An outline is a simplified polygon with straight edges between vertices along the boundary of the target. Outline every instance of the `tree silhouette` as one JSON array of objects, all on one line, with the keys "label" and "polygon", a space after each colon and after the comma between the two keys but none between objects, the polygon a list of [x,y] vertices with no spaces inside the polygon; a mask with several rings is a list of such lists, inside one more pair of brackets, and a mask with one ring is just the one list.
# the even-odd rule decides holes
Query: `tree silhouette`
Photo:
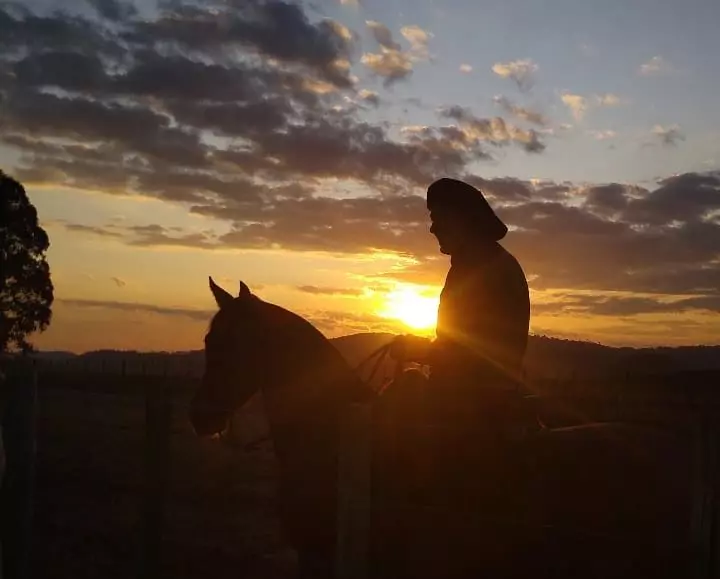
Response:
[{"label": "tree silhouette", "polygon": [[21,184],[0,170],[0,352],[11,350],[31,351],[32,347],[26,338],[35,331],[45,331],[51,321],[51,306],[54,298],[49,266],[46,260],[45,253],[49,246],[49,237],[38,222],[37,212]]}]

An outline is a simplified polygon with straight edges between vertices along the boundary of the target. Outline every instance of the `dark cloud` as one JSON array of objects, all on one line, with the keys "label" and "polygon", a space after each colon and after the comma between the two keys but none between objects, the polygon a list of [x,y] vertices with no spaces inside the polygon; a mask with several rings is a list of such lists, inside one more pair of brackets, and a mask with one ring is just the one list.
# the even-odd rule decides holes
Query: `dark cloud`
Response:
[{"label": "dark cloud", "polygon": [[[694,217],[682,223],[647,226],[622,218],[625,205],[616,201],[625,191],[629,200],[663,198],[667,181],[651,192],[613,184],[574,189],[570,198],[581,202],[571,205],[553,200],[555,189],[567,187],[490,179],[478,183],[487,191],[496,186],[495,198],[506,203],[495,203],[498,214],[513,228],[504,243],[520,260],[535,289],[572,288],[576,289],[652,293],[660,295],[685,296],[685,301],[656,307],[654,311],[679,311],[680,306],[698,308],[710,302],[693,298],[720,296],[720,224]],[[342,199],[307,195],[305,190],[277,191],[273,188],[259,188],[250,193],[234,196],[232,191],[218,191],[216,202],[193,206],[192,211],[233,223],[228,233],[186,233],[171,231],[158,225],[142,228],[125,228],[122,232],[128,243],[139,245],[178,245],[208,249],[223,248],[284,248],[294,250],[323,251],[337,254],[374,251],[393,251],[414,257],[419,262],[405,270],[378,271],[378,276],[422,283],[441,284],[448,266],[447,259],[438,258],[436,242],[428,230],[429,223],[424,198],[418,195],[383,196]],[[675,177],[673,183],[683,182],[688,186],[708,186],[708,176],[688,175]],[[636,305],[639,312],[644,302],[627,301],[626,308]],[[614,208],[611,214],[597,211],[598,206]],[[120,229],[114,225],[107,227],[115,236]],[[552,192],[545,200],[540,196],[547,188]]]},{"label": "dark cloud", "polygon": [[130,18],[136,15],[137,11],[134,5],[129,2],[123,2],[119,0],[87,0],[88,2],[98,13],[102,17],[112,21],[122,21]]},{"label": "dark cloud", "polygon": [[67,50],[50,52],[31,53],[14,63],[14,74],[18,84],[26,86],[53,86],[71,91],[86,92],[104,92],[107,88],[109,78],[105,71],[104,64],[97,54],[85,54],[81,52]]},{"label": "dark cloud", "polygon": [[[537,288],[574,288],[650,292],[674,294],[708,293],[717,294],[720,280],[720,227],[715,223],[694,219],[650,226],[630,221],[621,217],[609,218],[585,211],[582,207],[559,207],[553,203],[543,207],[535,202],[499,210],[510,222],[524,228],[509,235],[507,244],[522,258],[527,273],[537,276],[532,283]],[[660,187],[641,198],[651,200]]]},{"label": "dark cloud", "polygon": [[528,202],[498,209],[498,213],[511,224],[529,233],[541,233],[545,235],[565,235],[580,234],[588,236],[614,236],[623,234],[626,228],[624,224],[598,217],[580,208],[557,202],[533,201]]},{"label": "dark cloud", "polygon": [[[284,200],[263,211],[232,216],[236,219],[234,230],[219,238],[223,244],[234,247],[277,247],[299,250],[324,251],[334,253],[364,253],[375,250],[424,255],[432,250],[433,244],[424,215],[424,201],[417,196],[386,199],[380,197],[339,200],[328,198],[317,198],[298,200]],[[194,210],[219,217],[228,213],[214,206]]]},{"label": "dark cloud", "polygon": [[292,115],[293,109],[286,100],[264,100],[248,104],[224,103],[177,103],[170,106],[170,110],[178,121],[190,126],[212,130],[219,134],[229,136],[246,136],[255,135],[261,138],[265,134],[284,128],[288,117]]},{"label": "dark cloud", "polygon": [[150,50],[143,50],[135,54],[135,65],[124,74],[118,75],[111,89],[116,93],[144,97],[184,101],[244,102],[257,100],[270,83],[277,78],[271,72],[259,71],[240,65],[230,67],[217,64],[200,62],[181,55],[165,56]]},{"label": "dark cloud", "polygon": [[5,55],[20,54],[25,51],[35,52],[52,50],[81,52],[85,54],[100,54],[116,57],[122,54],[124,48],[112,38],[110,32],[103,26],[79,16],[74,16],[58,10],[50,15],[37,15],[18,2],[6,2],[0,5],[0,54]]},{"label": "dark cloud", "polygon": [[630,316],[642,314],[673,313],[685,313],[693,311],[720,313],[720,295],[710,296],[701,295],[695,297],[671,300],[662,300],[650,297],[587,295],[566,294],[557,302],[534,304],[533,309],[534,313],[550,313],[557,312],[560,306],[565,314],[596,315],[618,317]]},{"label": "dark cloud", "polygon": [[[0,57],[1,64],[11,70],[1,84],[3,140],[23,153],[16,172],[27,181],[117,191],[124,188],[174,201],[203,202],[206,195],[191,188],[204,184],[219,198],[219,207],[234,206],[243,193],[257,190],[247,182],[259,179],[277,186],[336,178],[355,180],[383,194],[408,194],[440,174],[461,175],[469,163],[491,157],[484,147],[488,140],[471,137],[462,127],[450,126],[396,141],[384,126],[363,122],[357,115],[365,105],[380,106],[380,96],[366,89],[356,90],[348,80],[355,35],[339,23],[326,19],[311,23],[299,5],[275,0],[195,5],[179,2],[164,3],[159,17],[152,20],[137,20],[123,5],[110,0],[95,0],[90,2],[109,24],[60,13],[42,17],[17,7],[0,9],[5,27],[23,31],[11,39],[18,52]],[[507,126],[504,138],[519,141],[526,150],[543,149],[536,134]],[[415,47],[421,31],[412,30],[403,32]],[[210,134],[234,139],[220,143],[208,139]],[[41,50],[31,42],[38,37],[48,41]],[[69,40],[90,30],[83,42]],[[101,49],[86,49],[87,37]],[[232,195],[223,184],[240,185]]]},{"label": "dark cloud", "polygon": [[178,234],[170,228],[155,224],[141,226],[131,226],[125,229],[132,236],[128,244],[139,246],[171,246],[188,247],[204,249],[215,249],[219,247],[212,233],[206,232],[198,232]]},{"label": "dark cloud", "polygon": [[100,236],[121,238],[123,237],[122,233],[101,227],[82,224],[60,222],[68,231],[83,233],[87,233]]},{"label": "dark cloud", "polygon": [[675,176],[662,180],[659,188],[647,194],[628,200],[622,214],[625,220],[630,222],[657,225],[669,224],[673,222],[686,222],[700,219],[710,212],[720,210],[720,171],[702,174],[690,173]]},{"label": "dark cloud", "polygon": [[205,322],[210,320],[215,312],[201,310],[182,308],[165,307],[149,304],[103,300],[69,299],[58,298],[56,301],[66,306],[86,308],[95,308],[110,309],[125,312],[131,312],[152,313],[160,315],[179,316]]},{"label": "dark cloud", "polygon": [[513,202],[530,200],[533,196],[537,197],[544,198],[542,192],[537,191],[529,182],[510,177],[500,178],[486,179],[476,175],[466,175],[464,180],[477,188],[487,196],[495,199],[501,202]]},{"label": "dark cloud", "polygon": [[90,234],[110,238],[121,239],[128,245],[143,247],[182,247],[200,249],[218,249],[222,247],[216,235],[209,231],[189,233],[177,228],[163,226],[156,224],[125,226],[114,223],[107,224],[103,226],[93,226],[63,221],[57,223],[67,230],[73,232]]},{"label": "dark cloud", "polygon": [[200,167],[204,165],[207,157],[207,147],[203,145],[198,135],[185,129],[171,126],[171,118],[147,108],[136,105],[126,105],[115,102],[106,103],[87,98],[72,98],[31,90],[17,90],[10,93],[0,114],[0,120],[7,132],[40,139],[48,137],[66,139],[87,145],[96,143],[114,147],[127,154],[137,153],[152,161],[166,162],[185,166]]},{"label": "dark cloud", "polygon": [[658,125],[653,128],[653,134],[655,138],[661,145],[668,146],[674,146],[678,145],[680,141],[685,141],[685,136],[678,126],[665,127]]},{"label": "dark cloud", "polygon": [[338,86],[347,87],[352,84],[345,63],[351,56],[353,45],[352,39],[343,27],[333,21],[325,20],[315,23],[310,22],[299,4],[277,0],[248,0],[240,3],[225,3],[219,7],[211,4],[199,6],[177,3],[171,4],[157,20],[138,23],[131,34],[126,38],[134,44],[155,48],[164,43],[172,43],[185,50],[206,51],[225,53],[232,50],[243,49],[291,64],[298,64],[319,72],[324,78]]},{"label": "dark cloud", "polygon": [[585,197],[584,206],[592,211],[608,216],[616,214],[626,209],[629,202],[628,193],[628,188],[624,185],[612,183],[614,184],[599,185],[594,187],[589,190]]},{"label": "dark cloud", "polygon": [[540,126],[545,126],[548,122],[546,118],[540,113],[524,107],[518,106],[505,96],[497,96],[494,100],[501,108],[513,116],[530,123]]}]

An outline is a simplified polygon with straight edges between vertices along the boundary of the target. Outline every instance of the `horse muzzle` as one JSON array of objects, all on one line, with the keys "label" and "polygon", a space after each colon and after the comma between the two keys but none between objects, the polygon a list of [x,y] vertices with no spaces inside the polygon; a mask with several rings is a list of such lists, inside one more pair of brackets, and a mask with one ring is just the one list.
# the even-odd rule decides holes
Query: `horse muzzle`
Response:
[{"label": "horse muzzle", "polygon": [[221,433],[228,428],[230,416],[229,412],[212,407],[199,403],[193,402],[190,409],[190,420],[196,435],[200,437],[210,437]]}]

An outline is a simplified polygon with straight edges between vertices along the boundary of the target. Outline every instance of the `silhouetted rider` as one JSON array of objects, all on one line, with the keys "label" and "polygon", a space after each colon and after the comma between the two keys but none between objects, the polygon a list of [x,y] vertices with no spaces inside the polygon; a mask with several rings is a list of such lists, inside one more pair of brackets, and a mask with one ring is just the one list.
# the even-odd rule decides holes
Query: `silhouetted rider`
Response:
[{"label": "silhouetted rider", "polygon": [[451,265],[440,299],[436,332],[438,338],[433,342],[410,336],[399,336],[390,351],[394,358],[425,363],[430,366],[430,389],[437,385],[447,397],[454,393],[465,402],[475,396],[488,397],[487,391],[516,391],[521,380],[522,364],[528,340],[530,305],[527,281],[519,262],[498,242],[506,236],[508,228],[497,216],[479,190],[465,182],[443,177],[431,184],[427,192],[427,205],[432,223],[430,230],[438,240],[441,252],[451,256]]}]

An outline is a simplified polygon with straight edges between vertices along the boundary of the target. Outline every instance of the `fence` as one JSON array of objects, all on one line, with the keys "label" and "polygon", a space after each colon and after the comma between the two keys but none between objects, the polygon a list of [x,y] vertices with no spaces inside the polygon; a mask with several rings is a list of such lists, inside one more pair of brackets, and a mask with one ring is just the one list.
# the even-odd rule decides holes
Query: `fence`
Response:
[{"label": "fence", "polygon": [[[180,376],[189,377],[189,369],[177,369],[173,372],[166,366],[130,365],[120,360],[115,364],[103,363],[83,365],[66,361],[39,363],[34,361],[11,365],[2,387],[1,423],[6,461],[6,468],[0,495],[0,541],[2,545],[2,578],[7,579],[26,579],[30,577],[33,506],[33,485],[35,476],[36,437],[36,403],[39,391],[56,390],[73,390],[90,393],[110,393],[120,388],[127,394],[144,398],[143,489],[139,507],[141,526],[137,575],[142,578],[155,579],[162,576],[160,567],[162,536],[166,511],[165,507],[170,465],[169,439],[174,396],[179,392],[176,382]],[[94,380],[76,381],[72,375],[79,371]],[[152,378],[133,388],[133,378]]]},{"label": "fence", "polygon": [[[161,364],[151,365],[106,364],[78,367],[67,363],[26,366],[10,372],[4,390],[3,436],[7,455],[7,468],[2,489],[2,507],[3,578],[8,579],[28,579],[29,573],[35,440],[35,405],[38,389],[41,393],[46,389],[74,389],[92,392],[114,392],[120,387],[144,398],[144,475],[139,507],[141,527],[137,573],[139,577],[156,579],[163,576],[161,561],[171,458],[169,447],[173,399],[182,388],[177,385],[179,377],[192,379],[190,367],[172,369]],[[340,579],[366,579],[369,575],[371,510],[372,414],[369,407],[357,407],[348,415],[340,464],[338,557],[337,564]],[[700,394],[689,389],[681,389],[673,393],[674,402],[668,399],[658,405],[686,406],[689,420],[695,424],[695,452],[696,486],[693,499],[693,541],[699,554],[694,574],[695,579],[720,578],[720,550],[718,546],[720,523],[720,509],[717,491],[718,462],[716,401],[712,392]],[[648,396],[616,395],[608,398],[587,390],[582,397],[568,392],[554,393],[554,404],[578,406],[578,400],[604,401],[608,414],[623,417],[629,414],[628,408],[645,405],[650,415],[653,405],[648,405]],[[58,375],[88,373],[94,377],[93,385],[78,385],[71,376],[62,381]],[[139,376],[153,378],[134,387],[132,379]]]}]

